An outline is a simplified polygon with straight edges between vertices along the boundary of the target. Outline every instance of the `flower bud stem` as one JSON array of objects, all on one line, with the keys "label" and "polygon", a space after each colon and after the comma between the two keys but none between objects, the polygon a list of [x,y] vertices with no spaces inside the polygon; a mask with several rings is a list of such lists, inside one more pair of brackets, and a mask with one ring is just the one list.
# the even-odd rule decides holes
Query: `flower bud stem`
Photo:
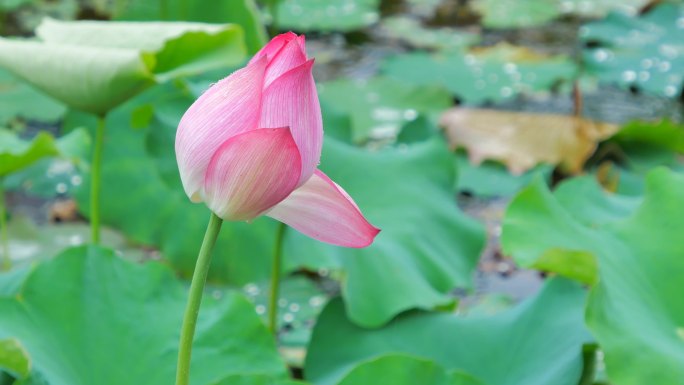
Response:
[{"label": "flower bud stem", "polygon": [[198,256],[189,291],[189,296],[184,315],[180,338],[176,378],[176,385],[188,385],[189,381],[191,354],[192,345],[198,316],[203,293],[210,265],[211,257],[211,252],[214,246],[222,224],[222,219],[212,213],[205,234]]},{"label": "flower bud stem", "polygon": [[11,259],[9,253],[9,249],[7,229],[6,216],[6,210],[5,193],[3,184],[3,180],[4,179],[0,178],[0,242],[2,245],[2,252],[3,256],[2,260],[0,264],[0,271],[5,271],[11,269]]},{"label": "flower bud stem", "polygon": [[103,149],[105,125],[105,117],[99,115],[96,130],[94,148],[91,167],[90,196],[90,213],[91,235],[91,240],[93,244],[98,244],[100,239],[100,196],[101,174],[102,153]]},{"label": "flower bud stem", "polygon": [[279,223],[274,248],[271,275],[271,280],[269,302],[269,310],[268,314],[269,318],[269,329],[273,335],[277,335],[278,329],[277,324],[278,324],[277,320],[279,292],[282,254],[283,241],[287,226],[283,223]]}]

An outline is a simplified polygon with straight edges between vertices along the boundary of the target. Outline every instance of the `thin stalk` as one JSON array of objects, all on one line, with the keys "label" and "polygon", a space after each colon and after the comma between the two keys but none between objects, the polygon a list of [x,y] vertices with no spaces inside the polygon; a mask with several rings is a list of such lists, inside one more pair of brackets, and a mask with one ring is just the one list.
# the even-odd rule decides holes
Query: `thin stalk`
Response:
[{"label": "thin stalk", "polygon": [[593,384],[596,375],[597,359],[597,345],[587,345],[583,347],[583,371],[578,385],[589,385]]},{"label": "thin stalk", "polygon": [[280,223],[277,231],[272,264],[269,303],[269,329],[273,335],[277,335],[277,320],[279,292],[282,255],[283,241],[287,227],[284,223]]},{"label": "thin stalk", "polygon": [[100,198],[101,176],[101,167],[104,138],[105,124],[105,116],[99,116],[96,129],[96,133],[91,167],[90,208],[91,240],[93,244],[98,244],[100,239]]},{"label": "thin stalk", "polygon": [[5,35],[6,16],[6,13],[2,10],[0,10],[0,35]]},{"label": "thin stalk", "polygon": [[579,80],[575,80],[573,87],[573,94],[574,116],[580,119],[583,115],[583,97],[580,86]]},{"label": "thin stalk", "polygon": [[176,380],[176,385],[188,385],[189,381],[191,354],[193,339],[203,293],[210,265],[211,257],[211,252],[214,246],[222,224],[222,220],[212,212],[198,256],[189,292],[189,296],[184,315],[180,338],[178,357]]},{"label": "thin stalk", "polygon": [[6,207],[5,194],[3,186],[3,181],[0,177],[0,243],[2,243],[2,250],[3,256],[2,263],[0,266],[0,271],[5,271],[11,269],[11,259],[9,253],[9,244],[7,231],[6,214]]}]

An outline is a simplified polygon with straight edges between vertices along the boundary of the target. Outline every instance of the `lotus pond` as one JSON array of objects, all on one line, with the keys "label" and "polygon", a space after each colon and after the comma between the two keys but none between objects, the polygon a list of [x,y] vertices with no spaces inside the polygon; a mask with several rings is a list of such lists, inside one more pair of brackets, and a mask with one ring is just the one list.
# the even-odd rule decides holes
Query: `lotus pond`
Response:
[{"label": "lotus pond", "polygon": [[[188,361],[190,385],[684,385],[684,4],[675,0],[159,0],[0,0],[0,385],[58,385],[185,384],[183,361]],[[308,175],[249,218],[227,213],[210,202],[218,193],[204,180],[198,204],[190,201],[179,126],[201,129],[212,90],[223,90],[223,77],[262,65],[264,96],[279,83],[285,96],[249,108],[233,89],[217,99],[229,113],[215,118],[222,134],[254,114],[259,130],[285,127],[297,153],[296,179],[316,157],[304,151],[297,124],[323,124],[321,171]],[[265,46],[273,36],[292,31],[307,38],[287,34],[284,47],[298,46],[304,59],[315,58],[311,88],[304,92],[267,72],[280,65]],[[261,160],[260,169],[292,162],[242,148],[234,163]],[[301,193],[313,179],[329,182],[332,203]],[[277,207],[298,198],[306,207],[326,207],[284,217]],[[271,192],[279,180],[255,184],[245,200]],[[204,288],[196,274],[209,268]]]}]

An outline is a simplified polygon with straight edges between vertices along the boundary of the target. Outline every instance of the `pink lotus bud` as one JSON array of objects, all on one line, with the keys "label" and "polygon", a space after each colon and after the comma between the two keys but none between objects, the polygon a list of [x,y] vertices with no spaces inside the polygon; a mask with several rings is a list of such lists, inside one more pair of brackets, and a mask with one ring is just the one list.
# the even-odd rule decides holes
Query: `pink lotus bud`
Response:
[{"label": "pink lotus bud", "polygon": [[212,211],[225,220],[250,220],[262,215],[270,216],[315,239],[345,247],[364,247],[370,244],[379,231],[364,218],[357,206],[345,191],[317,169],[321,153],[323,134],[320,107],[312,73],[313,59],[307,59],[304,37],[290,32],[276,37],[257,53],[248,65],[215,84],[194,102],[182,117],[177,131],[175,148],[181,179],[186,193],[193,202],[205,202]]}]

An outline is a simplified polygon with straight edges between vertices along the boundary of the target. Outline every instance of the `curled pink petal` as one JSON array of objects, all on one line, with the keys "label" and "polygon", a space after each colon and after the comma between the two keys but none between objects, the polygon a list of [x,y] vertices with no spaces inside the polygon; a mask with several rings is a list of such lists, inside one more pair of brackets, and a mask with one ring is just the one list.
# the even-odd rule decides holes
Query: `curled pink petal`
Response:
[{"label": "curled pink petal", "polygon": [[233,137],[223,143],[211,160],[205,177],[206,204],[212,211],[225,220],[251,220],[287,197],[295,188],[298,181],[301,168],[301,161],[297,147],[288,128],[253,130]]},{"label": "curled pink petal", "polygon": [[193,202],[200,202],[203,197],[203,185],[208,165],[216,150],[228,139],[234,136],[257,128],[261,113],[262,87],[266,69],[267,61],[263,58],[235,72],[211,87],[193,103],[183,116],[179,124],[176,136],[175,148],[181,180],[186,193]]},{"label": "curled pink petal", "polygon": [[313,176],[284,200],[265,214],[294,228],[308,236],[318,240],[340,246],[358,248],[366,247],[371,244],[380,230],[371,225],[365,218],[349,195],[340,187],[318,169]]},{"label": "curled pink petal", "polygon": [[261,59],[262,57],[266,57],[269,63],[277,53],[286,44],[291,41],[297,39],[297,35],[292,32],[288,32],[276,36],[260,50],[258,51],[250,61],[249,64],[251,64],[255,61]]},{"label": "curled pink petal", "polygon": [[266,73],[266,78],[264,82],[264,86],[267,87],[276,79],[288,71],[303,64],[307,61],[306,53],[302,48],[299,42],[299,37],[286,43],[269,61]]},{"label": "curled pink petal", "polygon": [[261,111],[261,118],[258,127],[290,127],[293,136],[301,155],[302,163],[301,177],[298,186],[300,186],[309,179],[318,165],[321,153],[323,134],[321,112],[316,89],[312,73],[313,60],[309,60],[303,64],[283,74],[264,90]]}]

